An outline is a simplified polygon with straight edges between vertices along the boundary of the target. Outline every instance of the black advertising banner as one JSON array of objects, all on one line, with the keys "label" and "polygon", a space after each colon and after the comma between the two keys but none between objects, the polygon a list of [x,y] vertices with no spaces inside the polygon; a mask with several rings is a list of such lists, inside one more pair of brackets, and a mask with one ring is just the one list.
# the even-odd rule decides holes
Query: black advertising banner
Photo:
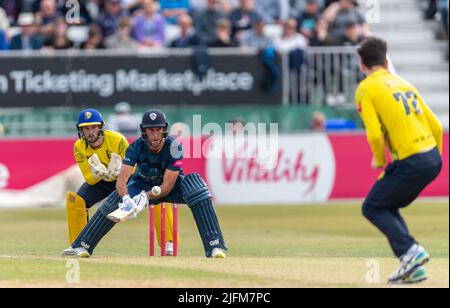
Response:
[{"label": "black advertising banner", "polygon": [[267,77],[267,73],[257,54],[235,54],[211,55],[204,60],[208,65],[204,78],[200,80],[195,73],[195,66],[192,55],[104,55],[89,56],[85,55],[56,54],[51,56],[28,56],[24,55],[10,56],[0,56],[0,107],[64,106],[113,105],[119,101],[126,101],[135,105],[223,105],[246,104],[280,104],[282,99],[281,90],[274,92],[265,92],[262,87],[263,79]]}]

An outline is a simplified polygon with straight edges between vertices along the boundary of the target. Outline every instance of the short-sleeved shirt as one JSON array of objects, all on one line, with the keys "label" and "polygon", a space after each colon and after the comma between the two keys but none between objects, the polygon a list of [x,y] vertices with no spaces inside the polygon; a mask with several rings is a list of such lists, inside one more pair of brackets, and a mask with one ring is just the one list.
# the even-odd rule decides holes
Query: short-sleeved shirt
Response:
[{"label": "short-sleeved shirt", "polygon": [[163,148],[157,153],[151,152],[146,142],[141,137],[128,147],[123,163],[129,166],[136,166],[136,171],[134,176],[139,178],[153,185],[161,185],[165,174],[166,170],[183,173],[182,167],[183,163],[183,148],[181,144],[172,137],[168,136],[166,139]]}]

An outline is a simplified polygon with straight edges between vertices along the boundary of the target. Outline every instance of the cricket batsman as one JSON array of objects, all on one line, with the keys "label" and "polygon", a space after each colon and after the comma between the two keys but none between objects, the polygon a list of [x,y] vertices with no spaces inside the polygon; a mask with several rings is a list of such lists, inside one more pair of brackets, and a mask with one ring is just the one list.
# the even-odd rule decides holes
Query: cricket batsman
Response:
[{"label": "cricket batsman", "polygon": [[399,211],[411,204],[419,195],[439,174],[442,168],[442,154],[443,132],[442,125],[424,101],[416,88],[408,82],[388,71],[387,50],[387,43],[382,39],[371,37],[365,40],[358,49],[361,69],[368,77],[359,85],[356,94],[356,104],[367,131],[367,138],[373,154],[372,168],[381,169],[386,165],[385,144],[388,148],[393,162],[388,165],[379,179],[375,184],[363,204],[363,215],[387,237],[394,252],[401,262],[399,269],[389,277],[389,284],[417,283],[428,279],[424,265],[430,261],[430,256],[426,251],[412,236],[405,221]]},{"label": "cricket batsman", "polygon": [[[187,204],[193,215],[202,240],[206,256],[210,258],[225,258],[227,249],[212,202],[211,194],[204,180],[197,174],[184,175],[182,170],[183,160],[183,147],[172,137],[167,135],[168,123],[165,114],[159,110],[150,110],[143,115],[141,126],[142,137],[129,146],[124,157],[122,166],[117,180],[116,189],[106,200],[69,248],[63,252],[63,256],[72,257],[89,258],[102,238],[116,225],[115,219],[111,219],[111,214],[119,210],[128,213],[130,219],[135,218],[146,207],[150,204],[156,205],[163,202]],[[162,190],[157,196],[153,195],[152,190],[156,185]],[[136,165],[136,171],[132,172]]]},{"label": "cricket batsman", "polygon": [[[89,218],[89,209],[93,206],[107,197],[116,189],[117,178],[122,166],[122,161],[128,148],[129,144],[126,138],[119,133],[103,129],[105,124],[102,116],[96,109],[85,109],[80,114],[77,123],[77,127],[79,139],[74,145],[74,157],[84,177],[85,181],[77,193],[68,192],[66,197],[67,217],[69,236],[69,242],[71,243],[76,239],[87,223]],[[166,232],[168,239],[166,246],[167,255],[173,255],[173,234],[171,226],[173,222],[173,216],[170,206],[167,209],[167,228]],[[159,245],[161,242],[161,223],[159,219],[155,224]],[[156,215],[160,215],[161,206],[155,206]]]}]

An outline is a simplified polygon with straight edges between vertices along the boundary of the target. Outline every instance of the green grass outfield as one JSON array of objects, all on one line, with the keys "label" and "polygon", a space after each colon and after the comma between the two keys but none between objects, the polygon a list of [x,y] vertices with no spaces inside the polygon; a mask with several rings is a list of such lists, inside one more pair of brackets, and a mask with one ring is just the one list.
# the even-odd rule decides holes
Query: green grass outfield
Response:
[{"label": "green grass outfield", "polygon": [[[137,220],[127,222],[116,227],[99,246],[93,258],[80,261],[80,283],[67,283],[66,276],[71,277],[73,264],[59,257],[59,253],[66,247],[66,234],[65,211],[61,209],[33,210],[0,210],[0,287],[258,287],[385,287],[386,278],[398,265],[385,240],[371,225],[362,218],[359,205],[333,205],[323,206],[269,206],[247,207],[218,207],[217,211],[230,249],[226,260],[213,260],[204,258],[201,243],[190,212],[184,206],[180,211],[180,226],[182,239],[180,245],[180,258],[148,258],[148,211]],[[413,234],[428,250],[433,258],[429,265],[430,279],[420,287],[449,287],[449,201],[440,203],[423,201],[412,206],[404,212]],[[373,264],[380,264],[380,283],[369,284],[366,279],[368,272]]]}]

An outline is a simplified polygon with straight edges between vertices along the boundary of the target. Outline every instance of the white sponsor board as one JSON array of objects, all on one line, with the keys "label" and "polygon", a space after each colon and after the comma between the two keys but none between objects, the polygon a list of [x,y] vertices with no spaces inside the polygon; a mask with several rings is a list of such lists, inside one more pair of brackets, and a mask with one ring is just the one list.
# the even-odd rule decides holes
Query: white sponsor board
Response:
[{"label": "white sponsor board", "polygon": [[[335,177],[335,162],[333,149],[327,136],[320,134],[311,135],[295,135],[279,136],[277,142],[270,145],[270,156],[256,154],[249,157],[240,154],[244,151],[251,154],[258,153],[258,140],[241,140],[233,147],[229,146],[230,140],[214,139],[210,148],[214,155],[209,155],[206,166],[207,178],[215,199],[216,203],[233,205],[246,204],[275,204],[279,203],[290,204],[324,202],[328,200],[333,188]],[[227,146],[214,146],[218,144]],[[230,156],[230,151],[235,153]]]}]

